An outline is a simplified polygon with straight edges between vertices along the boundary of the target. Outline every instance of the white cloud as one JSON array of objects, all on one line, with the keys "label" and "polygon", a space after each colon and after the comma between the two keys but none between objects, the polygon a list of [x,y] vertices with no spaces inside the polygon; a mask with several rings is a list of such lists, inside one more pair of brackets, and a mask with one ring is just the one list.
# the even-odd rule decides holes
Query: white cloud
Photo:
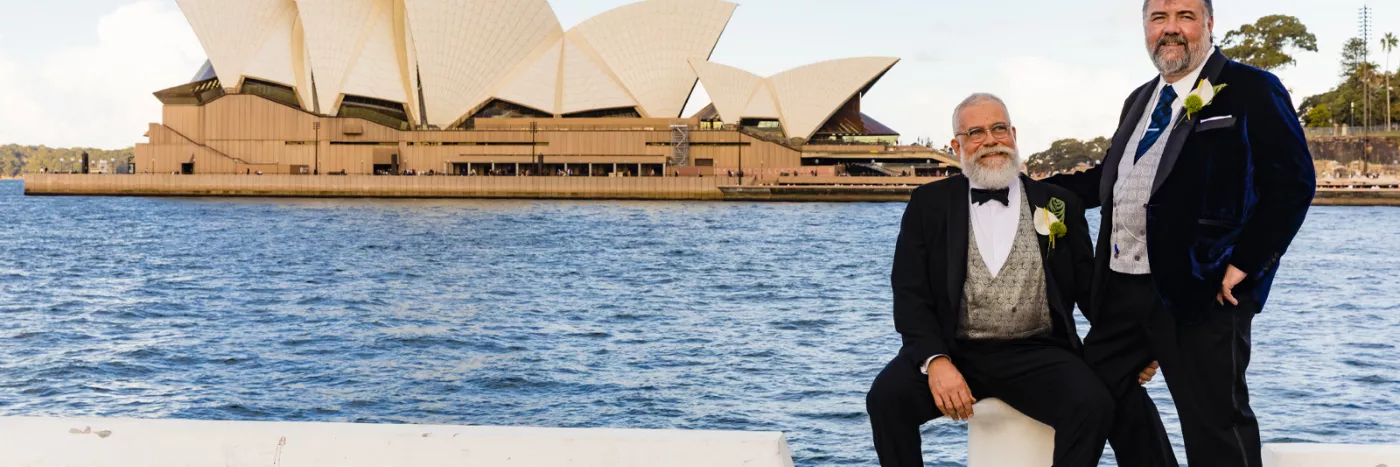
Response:
[{"label": "white cloud", "polygon": [[1000,63],[1000,75],[1004,77],[1002,98],[1006,100],[1018,131],[1019,144],[1026,156],[1049,147],[1053,141],[1064,138],[1091,139],[1102,136],[1111,137],[1117,127],[1124,100],[1130,91],[1146,81],[1136,79],[1117,69],[1107,68],[1099,69],[1080,67],[1043,58],[1023,56],[1009,59]]},{"label": "white cloud", "polygon": [[170,4],[153,0],[141,0],[118,8],[98,20],[96,43],[58,50],[32,66],[24,66],[0,56],[0,102],[6,102],[6,110],[0,117],[0,142],[71,147],[78,146],[114,149],[128,147],[141,140],[149,122],[160,122],[160,103],[151,95],[154,91],[186,82],[205,60],[204,52],[182,14]]}]

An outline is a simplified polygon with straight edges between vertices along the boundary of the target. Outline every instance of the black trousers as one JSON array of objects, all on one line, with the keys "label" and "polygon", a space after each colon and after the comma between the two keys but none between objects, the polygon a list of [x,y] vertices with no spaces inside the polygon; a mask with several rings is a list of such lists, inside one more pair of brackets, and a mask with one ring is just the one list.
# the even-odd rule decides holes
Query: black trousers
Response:
[{"label": "black trousers", "polygon": [[[998,398],[1030,417],[1055,428],[1054,465],[1058,467],[1092,467],[1098,465],[1114,412],[1111,396],[1080,355],[1049,339],[987,342],[961,342],[958,355],[953,362],[967,381],[974,399]],[[920,425],[941,416],[936,406],[926,376],[906,358],[897,357],[884,368],[873,383],[865,401],[872,425],[876,450],[882,466],[923,466]]]},{"label": "black trousers", "polygon": [[1117,409],[1110,441],[1120,466],[1178,466],[1156,407],[1144,387],[1137,384],[1137,375],[1151,360],[1158,360],[1181,421],[1189,466],[1261,466],[1261,443],[1257,420],[1250,408],[1245,376],[1250,356],[1252,319],[1260,307],[1242,300],[1240,306],[1212,304],[1199,322],[1184,322],[1165,309],[1150,276],[1108,273],[1106,296],[1085,342],[1085,358],[1113,394]]}]

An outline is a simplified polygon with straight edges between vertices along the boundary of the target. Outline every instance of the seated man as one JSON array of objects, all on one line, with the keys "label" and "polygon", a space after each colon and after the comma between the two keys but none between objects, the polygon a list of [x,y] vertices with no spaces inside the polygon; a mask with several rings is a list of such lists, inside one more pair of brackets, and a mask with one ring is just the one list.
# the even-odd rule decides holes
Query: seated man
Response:
[{"label": "seated man", "polygon": [[1094,265],[1092,246],[1081,203],[1067,190],[1021,176],[1015,131],[1004,103],[991,94],[974,94],[957,106],[953,116],[955,136],[951,147],[961,158],[964,174],[916,188],[903,216],[891,275],[895,326],[904,342],[898,356],[880,372],[866,397],[876,448],[882,466],[923,466],[919,426],[941,415],[960,421],[972,417],[976,398],[998,398],[1021,412],[1055,429],[1054,467],[1097,467],[1113,418],[1113,401],[1102,382],[1084,361],[1072,314],[1075,303],[1087,310]]}]

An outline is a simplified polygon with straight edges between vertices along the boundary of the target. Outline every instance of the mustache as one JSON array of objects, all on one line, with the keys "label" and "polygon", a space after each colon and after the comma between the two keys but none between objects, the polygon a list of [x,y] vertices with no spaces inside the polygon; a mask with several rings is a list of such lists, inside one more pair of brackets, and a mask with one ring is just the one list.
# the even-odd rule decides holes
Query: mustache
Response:
[{"label": "mustache", "polygon": [[1171,45],[1179,45],[1189,47],[1189,44],[1186,38],[1180,34],[1166,34],[1160,38],[1154,51],[1154,53],[1160,53],[1161,48]]},{"label": "mustache", "polygon": [[975,162],[987,156],[996,155],[1002,155],[1012,159],[1016,158],[1016,154],[1009,147],[1003,146],[998,146],[994,147],[982,147],[977,152],[972,155],[971,160]]}]

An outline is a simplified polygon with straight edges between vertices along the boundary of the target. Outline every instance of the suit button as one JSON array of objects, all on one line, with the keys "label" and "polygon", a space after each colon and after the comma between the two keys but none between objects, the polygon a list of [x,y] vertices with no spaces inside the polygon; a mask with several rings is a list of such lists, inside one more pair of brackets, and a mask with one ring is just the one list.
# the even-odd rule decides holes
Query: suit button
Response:
[{"label": "suit button", "polygon": [[1135,261],[1141,261],[1141,255],[1135,255],[1134,258]]}]

